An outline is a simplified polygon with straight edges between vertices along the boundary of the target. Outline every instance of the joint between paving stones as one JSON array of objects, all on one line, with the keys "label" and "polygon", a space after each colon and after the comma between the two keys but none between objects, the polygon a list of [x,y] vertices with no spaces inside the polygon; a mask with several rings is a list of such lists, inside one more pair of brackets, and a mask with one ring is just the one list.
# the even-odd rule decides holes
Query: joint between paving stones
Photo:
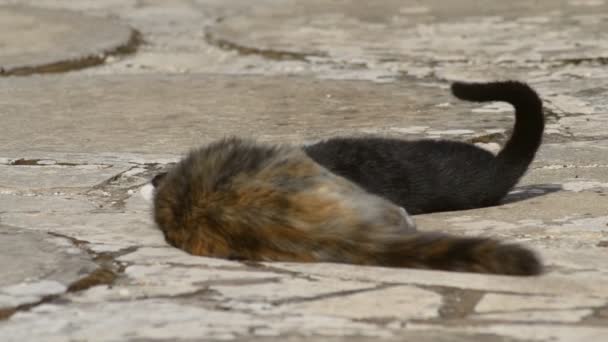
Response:
[{"label": "joint between paving stones", "polygon": [[359,289],[347,290],[323,294],[311,297],[303,297],[289,298],[270,302],[275,305],[280,305],[296,303],[309,302],[332,298],[348,296],[355,294],[372,292],[386,289],[398,286],[398,285],[383,284],[374,287]]},{"label": "joint between paving stones", "polygon": [[8,319],[17,312],[26,311],[43,304],[50,303],[60,298],[65,294],[83,291],[95,286],[102,285],[106,285],[111,286],[120,276],[124,271],[126,264],[115,261],[118,257],[135,251],[140,247],[134,246],[125,248],[113,253],[97,253],[87,247],[90,242],[55,232],[48,232],[49,235],[68,240],[76,247],[91,256],[94,262],[98,264],[98,268],[81,278],[68,285],[65,293],[44,296],[36,302],[23,304],[13,307],[0,309],[0,321]]},{"label": "joint between paving stones", "polygon": [[132,54],[144,43],[141,33],[135,29],[131,29],[131,34],[129,39],[126,43],[111,50],[105,51],[95,55],[88,56],[77,59],[61,61],[44,65],[19,67],[10,69],[6,69],[0,68],[0,77],[5,76],[27,76],[35,74],[43,74],[60,73],[82,69],[103,64],[109,56],[117,57]]},{"label": "joint between paving stones", "polygon": [[204,37],[205,41],[211,45],[227,51],[234,51],[243,56],[252,55],[257,55],[266,59],[277,61],[287,61],[285,60],[308,62],[308,57],[327,57],[327,55],[323,53],[303,53],[262,48],[258,48],[246,46],[224,39],[216,37],[210,32],[205,32]]},{"label": "joint between paving stones", "polygon": [[93,186],[84,193],[87,195],[95,195],[96,192],[100,191],[104,194],[109,194],[108,196],[104,195],[96,196],[101,203],[98,207],[103,208],[109,208],[115,210],[124,210],[126,201],[131,195],[130,192],[134,191],[146,183],[136,183],[126,187],[121,185],[121,179],[125,174],[134,169],[142,167],[147,170],[141,173],[143,174],[155,172],[160,164],[136,164],[131,167],[108,178]]}]

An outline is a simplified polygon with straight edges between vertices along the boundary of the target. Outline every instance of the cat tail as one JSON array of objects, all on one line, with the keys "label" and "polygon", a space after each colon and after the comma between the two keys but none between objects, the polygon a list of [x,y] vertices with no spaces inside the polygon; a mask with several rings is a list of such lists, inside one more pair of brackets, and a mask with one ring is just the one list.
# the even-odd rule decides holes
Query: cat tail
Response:
[{"label": "cat tail", "polygon": [[525,83],[514,81],[498,81],[500,82],[474,83],[456,82],[452,84],[451,89],[454,96],[462,100],[477,102],[499,101],[511,104],[515,109],[515,122],[512,135],[496,158],[496,184],[507,191],[513,187],[523,175],[532,161],[541,143],[545,124],[541,99],[535,91]]},{"label": "cat tail", "polygon": [[505,244],[495,239],[483,238],[464,237],[435,233],[415,232],[417,233],[384,236],[363,242],[344,241],[340,243],[327,245],[331,250],[317,251],[316,256],[326,256],[330,260],[317,260],[322,261],[343,262],[357,264],[452,271],[524,276],[539,275],[542,271],[543,267],[541,262],[534,252],[522,246],[515,244]]}]

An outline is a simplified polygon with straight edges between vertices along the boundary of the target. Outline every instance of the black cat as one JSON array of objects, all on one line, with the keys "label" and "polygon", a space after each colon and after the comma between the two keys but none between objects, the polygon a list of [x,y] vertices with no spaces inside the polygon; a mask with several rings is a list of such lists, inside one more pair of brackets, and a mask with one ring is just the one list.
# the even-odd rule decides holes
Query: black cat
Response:
[{"label": "black cat", "polygon": [[489,152],[472,144],[443,140],[420,140],[412,141],[375,137],[362,138],[344,137],[333,138],[304,147],[305,152],[314,160],[329,170],[350,180],[372,193],[386,198],[403,207],[411,214],[478,208],[497,204],[519,180],[526,171],[541,143],[544,127],[544,119],[541,100],[535,91],[524,83],[511,81],[483,83],[467,83],[457,82],[452,85],[452,93],[459,99],[478,102],[501,101],[509,103],[515,107],[515,123],[512,135],[502,150],[496,156]]}]

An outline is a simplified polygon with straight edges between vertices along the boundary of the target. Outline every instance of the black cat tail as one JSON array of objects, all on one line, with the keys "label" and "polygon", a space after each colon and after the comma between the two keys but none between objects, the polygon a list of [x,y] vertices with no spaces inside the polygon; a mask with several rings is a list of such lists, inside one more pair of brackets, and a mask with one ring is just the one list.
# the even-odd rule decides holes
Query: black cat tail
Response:
[{"label": "black cat tail", "polygon": [[533,89],[525,83],[514,81],[499,81],[501,82],[476,83],[454,82],[451,87],[453,95],[462,100],[477,102],[501,101],[511,104],[515,109],[515,123],[512,135],[497,156],[496,181],[503,184],[506,192],[516,184],[519,179],[525,172],[532,161],[541,143],[545,124],[541,99]]}]

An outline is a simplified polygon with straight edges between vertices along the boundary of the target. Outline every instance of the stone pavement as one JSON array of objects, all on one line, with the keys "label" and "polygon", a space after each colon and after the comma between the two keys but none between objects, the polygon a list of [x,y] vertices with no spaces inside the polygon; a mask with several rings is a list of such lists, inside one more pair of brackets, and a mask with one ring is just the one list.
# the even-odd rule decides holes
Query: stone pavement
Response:
[{"label": "stone pavement", "polygon": [[[608,341],[608,21],[608,0],[523,0],[483,2],[471,0],[389,0],[378,2],[347,0],[79,0],[0,0],[0,341],[179,341],[202,340],[261,341]],[[376,134],[407,138],[438,137],[475,142],[496,150],[512,126],[512,109],[502,104],[481,105],[459,102],[448,95],[449,80],[490,80],[507,78],[526,80],[538,90],[545,101],[548,124],[544,144],[528,175],[500,206],[475,210],[415,216],[420,229],[474,236],[492,236],[525,244],[538,251],[548,267],[545,276],[527,278],[326,264],[244,263],[190,256],[167,245],[151,221],[150,206],[139,193],[151,176],[192,147],[229,134],[252,136],[264,141],[299,143],[342,134]]]}]

